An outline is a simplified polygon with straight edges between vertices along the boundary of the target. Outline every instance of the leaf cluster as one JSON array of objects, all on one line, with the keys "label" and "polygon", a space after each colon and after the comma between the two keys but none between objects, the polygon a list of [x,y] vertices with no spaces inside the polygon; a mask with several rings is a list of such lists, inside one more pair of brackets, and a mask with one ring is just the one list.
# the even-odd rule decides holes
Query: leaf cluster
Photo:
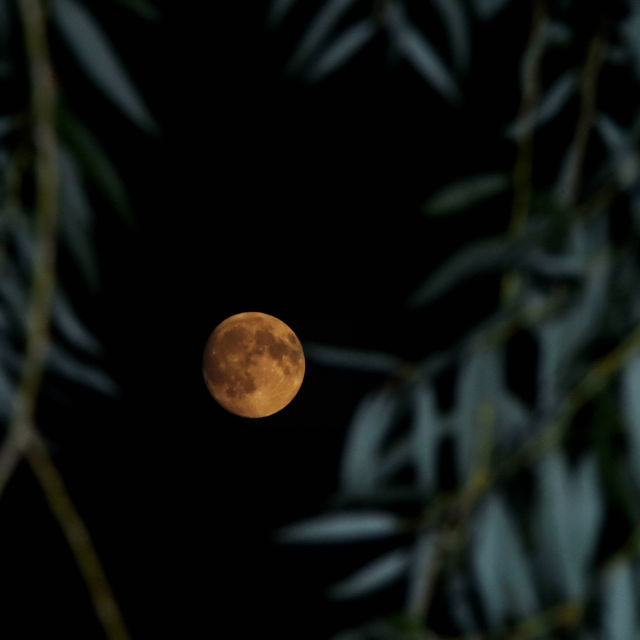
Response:
[{"label": "leaf cluster", "polygon": [[[462,247],[426,277],[406,301],[409,314],[430,308],[484,274],[494,274],[503,294],[496,309],[450,348],[406,362],[392,354],[309,345],[308,357],[325,366],[388,374],[388,382],[367,394],[354,410],[344,441],[338,495],[325,514],[285,527],[278,535],[283,544],[333,545],[376,540],[386,543],[376,558],[328,588],[330,598],[366,599],[376,591],[394,589],[396,608],[336,637],[342,640],[421,638],[602,638],[606,640],[638,640],[640,608],[640,558],[638,505],[640,498],[640,307],[638,131],[640,108],[623,109],[598,90],[621,73],[638,81],[638,2],[621,2],[615,17],[585,33],[572,20],[577,7],[571,3],[533,3],[530,40],[520,55],[521,77],[510,79],[523,95],[519,111],[494,134],[514,145],[515,166],[480,167],[476,175],[454,175],[425,199],[420,215],[458,223],[511,200],[511,222],[501,235],[480,238]],[[312,82],[348,71],[357,54],[377,38],[386,38],[396,64],[408,64],[452,109],[465,100],[464,83],[473,71],[473,34],[515,7],[509,0],[431,1],[429,5],[441,22],[425,24],[413,3],[398,0],[368,5],[339,0],[318,5],[286,69]],[[559,146],[545,144],[545,129],[560,131],[558,122],[570,122],[560,162],[544,155]],[[268,22],[274,33],[298,8],[295,2],[273,1]],[[453,370],[452,406],[442,400],[440,378]],[[569,52],[569,65],[543,66],[558,48]],[[613,545],[606,521],[614,516],[624,527]],[[518,390],[520,377],[532,380],[528,398]],[[448,37],[445,44],[430,41],[441,26]],[[625,220],[625,237],[613,233],[621,218]],[[534,344],[534,358],[524,351],[524,344]],[[558,171],[536,171],[547,163]]]}]

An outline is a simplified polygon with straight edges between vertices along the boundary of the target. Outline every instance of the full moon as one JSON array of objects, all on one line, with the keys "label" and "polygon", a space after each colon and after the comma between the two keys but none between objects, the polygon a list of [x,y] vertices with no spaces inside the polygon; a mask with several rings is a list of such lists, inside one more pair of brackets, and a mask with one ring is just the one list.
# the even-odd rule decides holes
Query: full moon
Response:
[{"label": "full moon", "polygon": [[294,332],[283,322],[274,316],[258,312],[245,312],[228,317],[215,328],[209,337],[204,350],[202,367],[204,379],[208,389],[218,403],[227,410],[242,417],[258,418],[272,415],[287,406],[299,391],[305,372],[305,359],[301,344]]}]

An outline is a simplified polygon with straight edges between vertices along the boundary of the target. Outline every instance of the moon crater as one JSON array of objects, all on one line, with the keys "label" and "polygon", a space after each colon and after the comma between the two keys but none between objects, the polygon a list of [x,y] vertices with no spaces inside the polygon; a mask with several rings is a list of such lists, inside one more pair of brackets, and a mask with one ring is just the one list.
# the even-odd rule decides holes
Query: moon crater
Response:
[{"label": "moon crater", "polygon": [[207,342],[203,357],[203,374],[209,391],[222,406],[233,413],[246,417],[262,417],[273,414],[286,406],[298,392],[304,376],[305,364],[302,347],[297,337],[287,325],[273,316],[257,312],[246,312],[229,317],[214,329]]}]

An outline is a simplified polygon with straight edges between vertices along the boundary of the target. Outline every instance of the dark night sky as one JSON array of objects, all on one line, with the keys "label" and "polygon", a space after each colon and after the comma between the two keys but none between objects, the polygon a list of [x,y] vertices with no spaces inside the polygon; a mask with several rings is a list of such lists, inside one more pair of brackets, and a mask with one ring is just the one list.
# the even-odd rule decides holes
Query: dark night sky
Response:
[{"label": "dark night sky", "polygon": [[[172,6],[162,24],[148,25],[115,9],[98,11],[163,130],[155,140],[133,130],[74,69],[61,51],[61,77],[68,97],[113,153],[131,192],[140,222],[130,231],[96,198],[103,287],[96,297],[76,293],[82,315],[106,345],[105,365],[123,389],[119,399],[106,399],[60,386],[62,397],[45,399],[40,407],[42,427],[52,441],[57,461],[90,527],[135,638],[219,636],[222,624],[236,623],[235,638],[274,633],[280,638],[325,638],[343,615],[357,617],[363,610],[330,608],[322,598],[322,587],[343,575],[345,554],[282,549],[271,543],[271,532],[280,525],[319,512],[335,487],[341,440],[354,405],[380,378],[326,369],[310,362],[300,394],[285,411],[260,421],[235,418],[217,406],[202,383],[200,356],[209,332],[224,318],[239,311],[259,310],[281,317],[303,340],[387,351],[415,360],[444,345],[493,304],[489,286],[468,291],[462,320],[450,302],[417,315],[404,311],[402,301],[438,261],[468,237],[501,229],[507,212],[465,219],[463,229],[423,220],[418,209],[425,196],[451,176],[508,167],[513,149],[495,134],[517,106],[516,98],[501,87],[512,86],[517,60],[504,57],[487,32],[475,44],[473,80],[465,89],[467,103],[455,111],[408,68],[387,66],[384,41],[342,75],[312,88],[282,76],[282,66],[301,30],[294,20],[275,35],[266,32],[260,8],[188,10]],[[65,638],[100,637],[72,560],[26,469],[3,501],[4,538],[1,561],[16,587],[10,602],[33,602],[27,624],[47,623],[47,629],[66,629]],[[508,37],[521,39],[527,24],[516,14]]]}]

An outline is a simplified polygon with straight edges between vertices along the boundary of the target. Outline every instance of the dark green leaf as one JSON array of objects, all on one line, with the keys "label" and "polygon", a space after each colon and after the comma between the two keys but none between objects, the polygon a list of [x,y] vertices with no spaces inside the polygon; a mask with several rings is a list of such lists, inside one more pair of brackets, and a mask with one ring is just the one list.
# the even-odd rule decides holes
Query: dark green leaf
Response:
[{"label": "dark green leaf", "polygon": [[466,70],[469,64],[470,58],[470,41],[471,39],[467,17],[460,0],[434,0],[434,5],[441,17],[444,26],[447,32],[453,54],[454,63],[456,68],[460,70]]},{"label": "dark green leaf", "polygon": [[379,480],[381,481],[392,477],[411,462],[413,457],[412,444],[411,438],[404,437],[388,447],[388,450],[381,454],[379,466]]},{"label": "dark green leaf", "polygon": [[461,96],[457,84],[453,77],[442,61],[438,53],[422,33],[409,20],[404,9],[399,3],[395,2],[387,7],[387,23],[396,46],[398,50],[424,79],[446,99],[453,103],[460,102]]},{"label": "dark green leaf", "polygon": [[349,577],[331,587],[328,594],[337,599],[348,599],[363,596],[392,584],[404,576],[410,564],[410,553],[405,549],[397,549],[374,560],[357,571]]},{"label": "dark green leaf", "polygon": [[375,351],[367,351],[321,344],[305,342],[304,347],[305,357],[312,361],[322,365],[351,370],[387,374],[392,374],[398,371],[403,365],[403,361],[393,355]]},{"label": "dark green leaf", "polygon": [[640,618],[638,612],[638,599],[631,568],[627,561],[617,563],[607,571],[603,581],[602,608],[602,628],[604,640],[636,640],[636,633],[640,626]]},{"label": "dark green leaf", "polygon": [[451,183],[440,190],[427,200],[423,206],[423,211],[429,215],[439,216],[454,213],[468,209],[482,201],[503,192],[509,187],[510,181],[509,176],[503,173],[489,173],[475,176]]},{"label": "dark green leaf", "polygon": [[501,360],[496,350],[486,350],[471,354],[463,363],[456,386],[453,429],[456,437],[455,442],[458,478],[462,483],[469,478],[480,455],[489,455],[494,435],[493,431],[495,418],[495,414],[501,391]]},{"label": "dark green leaf", "polygon": [[537,499],[534,519],[536,531],[536,543],[540,572],[546,587],[561,598],[578,598],[582,590],[580,569],[575,562],[572,534],[575,526],[572,509],[572,497],[567,466],[563,455],[556,451],[552,451],[539,462],[536,470],[537,478]]},{"label": "dark green leaf", "polygon": [[619,184],[622,189],[629,189],[636,184],[640,173],[640,168],[638,158],[638,152],[635,147],[634,142],[630,134],[626,132],[610,118],[602,113],[596,120],[596,127],[602,138],[612,155],[617,179]]},{"label": "dark green leaf", "polygon": [[571,71],[567,71],[562,74],[548,90],[541,100],[532,117],[523,119],[512,124],[507,127],[506,134],[509,137],[519,138],[530,133],[536,128],[553,119],[562,109],[565,106],[577,87],[577,80],[575,72]]},{"label": "dark green leaf", "polygon": [[53,0],[52,5],[54,19],[79,63],[90,77],[123,112],[141,127],[149,131],[156,131],[156,126],[154,120],[131,82],[125,69],[114,52],[101,27],[85,7],[74,0]]},{"label": "dark green leaf", "polygon": [[620,27],[620,31],[623,39],[630,53],[637,78],[640,78],[640,4],[632,1],[631,9],[622,23]]},{"label": "dark green leaf", "polygon": [[510,2],[510,0],[473,0],[473,5],[478,17],[482,20],[490,20]]},{"label": "dark green leaf", "polygon": [[640,488],[640,356],[635,356],[624,367],[621,378],[621,395],[620,402],[622,415],[624,419],[627,434],[628,450],[631,471],[638,488]]},{"label": "dark green leaf", "polygon": [[335,40],[324,49],[308,72],[309,80],[317,81],[334,72],[341,66],[345,64],[372,39],[378,30],[377,23],[371,18],[366,18],[353,24],[335,38]]},{"label": "dark green leaf", "polygon": [[281,542],[289,544],[321,544],[346,543],[363,540],[367,540],[390,536],[401,532],[401,521],[394,515],[383,512],[347,512],[320,516],[285,527],[278,532],[277,537]]},{"label": "dark green leaf", "polygon": [[548,45],[554,45],[559,46],[569,44],[573,38],[573,34],[571,28],[566,24],[558,21],[548,20],[545,24],[545,38]]},{"label": "dark green leaf", "polygon": [[522,401],[505,386],[503,378],[502,383],[502,387],[498,401],[498,421],[496,437],[499,442],[504,444],[508,447],[523,441],[525,436],[529,434],[531,422],[531,412]]},{"label": "dark green leaf", "polygon": [[54,326],[58,329],[68,342],[76,348],[85,352],[96,355],[102,353],[103,349],[99,342],[89,331],[79,319],[73,310],[65,294],[58,290],[55,294],[52,309],[52,318]]},{"label": "dark green leaf", "polygon": [[577,256],[569,255],[557,255],[539,250],[531,253],[524,261],[523,267],[528,270],[542,276],[552,278],[579,278],[585,274],[585,267],[584,260]]},{"label": "dark green leaf", "polygon": [[477,515],[473,552],[473,565],[480,587],[480,591],[485,613],[491,627],[495,628],[503,625],[510,614],[521,618],[531,615],[538,607],[537,599],[527,558],[519,535],[501,499],[496,496],[488,496]]},{"label": "dark green leaf", "polygon": [[435,489],[437,467],[438,443],[441,436],[441,420],[438,414],[435,395],[432,389],[425,386],[421,383],[417,383],[412,390],[413,412],[413,420],[410,453],[416,473],[416,485],[429,491]]},{"label": "dark green leaf", "polygon": [[73,152],[82,169],[87,175],[100,189],[103,195],[127,223],[133,224],[133,216],[131,204],[122,180],[118,172],[95,136],[71,113],[62,107],[59,114],[60,120],[60,128],[63,139],[67,141],[68,145]]},{"label": "dark green leaf", "polygon": [[58,344],[54,342],[49,346],[49,363],[51,371],[70,381],[87,387],[99,393],[107,395],[117,395],[118,388],[111,378],[94,366],[83,363],[76,358],[72,356]]},{"label": "dark green leaf", "polygon": [[595,457],[591,454],[582,459],[570,480],[570,489],[572,517],[572,530],[570,534],[572,542],[573,560],[581,574],[581,585],[586,580],[588,565],[594,554],[600,533],[604,512],[603,499],[599,481],[597,463]]},{"label": "dark green leaf", "polygon": [[319,48],[343,15],[354,4],[355,0],[329,0],[321,5],[321,9],[316,14],[302,37],[298,46],[287,65],[287,69],[292,72],[299,71],[309,60],[313,55],[317,54]]},{"label": "dark green leaf", "polygon": [[93,223],[91,210],[88,198],[85,192],[82,178],[73,158],[69,151],[62,144],[59,149],[60,205],[59,226],[62,239],[79,266],[79,270],[86,279],[89,285],[95,290],[99,280],[96,252],[92,237]]},{"label": "dark green leaf", "polygon": [[[4,366],[0,366],[0,420],[7,421],[11,418],[10,414],[12,409],[13,394],[14,386]],[[0,347],[5,354],[9,347],[0,336]]]},{"label": "dark green leaf", "polygon": [[469,596],[465,587],[465,578],[459,573],[454,573],[449,575],[446,583],[447,593],[447,598],[451,615],[459,630],[466,634],[477,634],[478,630],[478,624],[476,620],[476,616],[472,608]]},{"label": "dark green leaf", "polygon": [[296,0],[272,0],[267,17],[267,23],[270,29],[276,28],[285,18],[295,4]]},{"label": "dark green leaf", "polygon": [[5,136],[10,133],[14,130],[15,126],[14,118],[8,116],[4,117],[0,117],[0,140]]},{"label": "dark green leaf", "polygon": [[379,478],[380,468],[380,446],[393,424],[398,405],[398,399],[389,392],[379,392],[365,397],[357,407],[351,422],[345,444],[343,454],[341,473],[341,485],[344,492],[351,495],[365,495],[371,492],[375,487]]},{"label": "dark green leaf", "polygon": [[577,300],[563,313],[539,324],[536,331],[540,347],[540,361],[538,375],[539,406],[547,408],[555,406],[562,391],[562,384],[566,379],[565,372],[577,353],[597,330],[608,295],[608,283],[611,266],[608,254],[604,253],[591,261],[587,273],[586,280]]},{"label": "dark green leaf", "polygon": [[524,262],[529,254],[533,250],[532,243],[542,232],[542,225],[532,224],[528,232],[520,238],[500,236],[478,241],[473,244],[462,249],[433,273],[410,297],[406,303],[411,307],[418,307],[431,302],[443,294],[449,291],[466,279],[480,274],[501,271],[507,268],[514,267]]}]

